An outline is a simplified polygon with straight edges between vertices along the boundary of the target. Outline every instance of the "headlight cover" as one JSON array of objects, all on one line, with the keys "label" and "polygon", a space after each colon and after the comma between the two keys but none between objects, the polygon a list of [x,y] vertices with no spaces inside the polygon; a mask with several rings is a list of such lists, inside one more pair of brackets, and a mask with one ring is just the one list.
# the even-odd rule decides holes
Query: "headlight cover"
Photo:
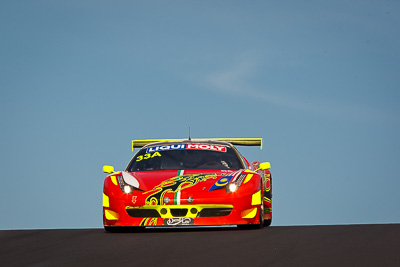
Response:
[{"label": "headlight cover", "polygon": [[243,173],[244,174],[240,174],[239,177],[230,183],[227,184],[226,188],[226,192],[228,193],[232,193],[237,191],[243,182],[247,174]]},{"label": "headlight cover", "polygon": [[122,175],[117,175],[117,177],[118,183],[122,192],[126,194],[132,194],[135,188],[135,187],[132,186],[126,183],[125,180],[124,180]]}]

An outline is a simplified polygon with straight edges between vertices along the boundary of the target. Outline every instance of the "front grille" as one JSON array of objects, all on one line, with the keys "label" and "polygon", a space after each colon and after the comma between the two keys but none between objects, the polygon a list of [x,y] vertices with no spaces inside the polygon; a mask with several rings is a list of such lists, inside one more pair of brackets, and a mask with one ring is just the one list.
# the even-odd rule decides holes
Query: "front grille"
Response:
[{"label": "front grille", "polygon": [[132,217],[140,217],[138,218],[146,217],[150,217],[157,218],[161,217],[157,210],[155,209],[126,209],[127,213]]},{"label": "front grille", "polygon": [[177,217],[182,217],[186,216],[186,215],[188,211],[188,209],[170,209],[170,212],[172,216]]},{"label": "front grille", "polygon": [[226,216],[230,214],[232,210],[232,208],[205,208],[201,210],[197,216],[198,217],[217,217]]},{"label": "front grille", "polygon": [[187,205],[183,206],[167,205],[158,206],[154,205],[155,206],[126,207],[126,211],[129,216],[136,218],[176,218],[178,217],[183,218],[190,217],[188,218],[203,217],[217,217],[226,216],[230,214],[233,208],[231,205],[220,205],[220,208],[216,205]]}]

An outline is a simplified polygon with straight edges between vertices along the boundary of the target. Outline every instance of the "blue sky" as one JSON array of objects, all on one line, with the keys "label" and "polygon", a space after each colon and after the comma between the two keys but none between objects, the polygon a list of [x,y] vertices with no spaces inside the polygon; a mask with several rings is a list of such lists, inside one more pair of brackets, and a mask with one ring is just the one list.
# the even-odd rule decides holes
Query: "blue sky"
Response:
[{"label": "blue sky", "polygon": [[40,0],[32,1],[5,1],[0,2],[0,78],[1,102],[0,161],[2,185],[0,189],[1,229],[72,228],[102,228],[102,188],[105,175],[101,172],[102,165],[113,165],[121,171],[132,157],[131,140],[153,138],[186,138],[190,125],[193,138],[240,137],[263,137],[264,149],[238,147],[249,160],[271,161],[273,177],[273,225],[294,225],[400,223],[400,214],[398,210],[400,181],[398,172],[400,124],[400,78],[398,74],[400,67],[400,3],[396,1],[284,1],[60,1]]}]

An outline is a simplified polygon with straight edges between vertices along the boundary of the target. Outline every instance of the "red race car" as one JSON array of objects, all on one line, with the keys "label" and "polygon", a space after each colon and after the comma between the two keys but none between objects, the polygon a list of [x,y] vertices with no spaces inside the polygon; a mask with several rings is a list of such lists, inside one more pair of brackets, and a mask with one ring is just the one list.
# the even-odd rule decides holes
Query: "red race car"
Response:
[{"label": "red race car", "polygon": [[262,147],[262,138],[222,138],[220,139],[202,139],[132,140],[132,149],[141,148],[134,156],[124,171],[115,172],[113,166],[103,166],[103,172],[110,173],[105,179],[103,193],[103,215],[104,227],[106,231],[118,230],[133,227],[142,228],[148,226],[154,227],[161,226],[200,226],[237,225],[242,228],[260,228],[271,225],[272,213],[271,201],[272,195],[272,187],[270,170],[270,162],[260,163],[256,161],[250,164],[233,145],[258,146]]}]

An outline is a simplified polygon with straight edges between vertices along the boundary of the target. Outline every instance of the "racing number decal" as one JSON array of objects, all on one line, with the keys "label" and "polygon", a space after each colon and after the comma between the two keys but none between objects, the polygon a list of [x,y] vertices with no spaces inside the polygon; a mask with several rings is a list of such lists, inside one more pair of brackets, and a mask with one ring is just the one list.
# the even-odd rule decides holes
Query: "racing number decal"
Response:
[{"label": "racing number decal", "polygon": [[161,154],[158,152],[156,152],[152,154],[151,153],[147,153],[143,155],[139,155],[136,160],[136,161],[140,161],[144,159],[146,160],[147,159],[152,158],[157,156],[161,157]]}]

